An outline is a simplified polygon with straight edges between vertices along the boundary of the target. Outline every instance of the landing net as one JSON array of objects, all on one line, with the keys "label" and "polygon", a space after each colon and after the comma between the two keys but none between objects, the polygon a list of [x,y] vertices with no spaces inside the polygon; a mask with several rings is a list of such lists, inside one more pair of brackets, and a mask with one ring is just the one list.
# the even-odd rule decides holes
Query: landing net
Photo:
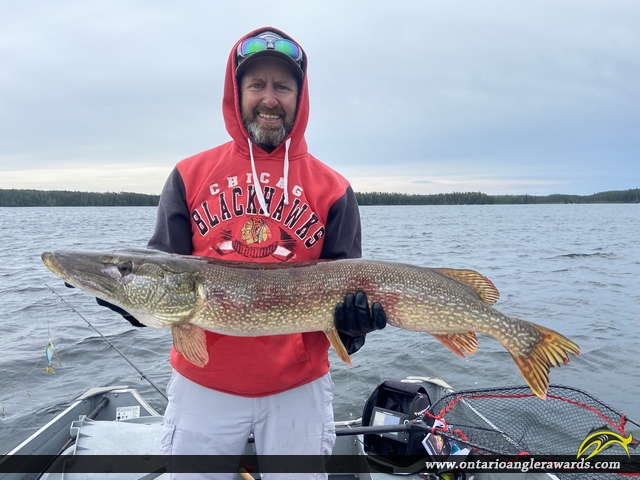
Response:
[{"label": "landing net", "polygon": [[[447,438],[461,447],[469,447],[473,454],[509,456],[524,458],[519,456],[560,456],[576,458],[583,441],[594,431],[607,430],[624,437],[629,437],[629,428],[634,429],[640,426],[604,403],[585,392],[574,388],[556,385],[550,385],[545,402],[535,396],[527,386],[460,391],[442,397],[429,410],[428,415],[444,422],[445,426],[434,432]],[[602,460],[608,456],[627,457],[627,452],[621,443],[614,443],[600,454]],[[626,476],[611,473],[584,473],[578,476],[587,479],[630,478]],[[637,458],[640,452],[635,438],[627,447],[631,456]],[[573,474],[555,473],[556,478],[577,478]],[[594,450],[590,449],[581,456],[585,457]],[[593,462],[599,459],[597,455],[592,457]]]}]

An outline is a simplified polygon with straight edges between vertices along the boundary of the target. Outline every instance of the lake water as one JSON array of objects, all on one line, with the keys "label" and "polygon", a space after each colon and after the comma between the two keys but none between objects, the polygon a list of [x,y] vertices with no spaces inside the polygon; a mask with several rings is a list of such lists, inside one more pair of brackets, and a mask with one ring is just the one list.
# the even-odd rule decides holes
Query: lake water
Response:
[{"label": "lake water", "polygon": [[[491,279],[502,294],[495,307],[505,314],[532,321],[559,331],[580,345],[582,354],[566,366],[551,370],[551,382],[581,388],[640,422],[640,268],[640,205],[627,205],[543,205],[362,207],[364,257],[405,262],[426,266],[476,269]],[[165,401],[101,337],[45,286],[50,285],[160,387],[164,388],[171,372],[168,357],[171,340],[170,330],[136,329],[110,310],[97,306],[93,298],[77,290],[68,289],[40,263],[40,253],[53,249],[108,249],[145,247],[154,227],[156,209],[151,207],[0,208],[1,247],[0,261],[0,454],[8,451],[89,388],[100,385],[128,385],[139,389],[161,413]],[[336,419],[358,418],[368,394],[384,379],[399,379],[407,375],[433,375],[443,377],[457,389],[525,384],[508,353],[493,339],[481,335],[479,351],[468,359],[458,358],[429,335],[389,328],[369,335],[365,347],[354,356],[352,369],[340,363],[331,351],[332,373],[336,386]],[[55,367],[55,376],[45,373],[45,347],[50,339],[63,365]]]}]

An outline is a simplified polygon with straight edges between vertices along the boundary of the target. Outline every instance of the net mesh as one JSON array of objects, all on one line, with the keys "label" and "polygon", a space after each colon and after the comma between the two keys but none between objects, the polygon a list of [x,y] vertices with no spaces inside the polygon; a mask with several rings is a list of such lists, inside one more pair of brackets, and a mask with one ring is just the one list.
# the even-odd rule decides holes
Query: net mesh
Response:
[{"label": "net mesh", "polygon": [[[526,386],[462,391],[443,396],[430,409],[430,415],[444,421],[447,431],[437,432],[461,445],[469,446],[477,454],[518,456],[522,454],[555,456],[560,455],[576,457],[578,448],[593,429],[604,428],[627,436],[626,428],[640,426],[622,414],[585,392],[574,388],[550,384],[546,401],[542,401]],[[580,478],[591,479],[626,478],[630,477],[611,473],[581,473]],[[606,455],[628,455],[623,447],[617,443],[606,450]],[[576,474],[555,474],[559,478],[576,478]]]}]

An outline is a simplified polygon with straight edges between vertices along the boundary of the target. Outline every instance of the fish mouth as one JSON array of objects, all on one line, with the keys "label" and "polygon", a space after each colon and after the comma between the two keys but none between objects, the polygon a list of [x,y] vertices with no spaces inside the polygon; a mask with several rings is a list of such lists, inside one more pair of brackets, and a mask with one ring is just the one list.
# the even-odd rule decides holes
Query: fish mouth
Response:
[{"label": "fish mouth", "polygon": [[41,258],[45,266],[69,285],[79,288],[105,300],[113,299],[114,293],[119,286],[117,281],[109,275],[105,275],[105,268],[107,264],[93,254],[81,254],[74,252],[55,251],[42,253]]}]

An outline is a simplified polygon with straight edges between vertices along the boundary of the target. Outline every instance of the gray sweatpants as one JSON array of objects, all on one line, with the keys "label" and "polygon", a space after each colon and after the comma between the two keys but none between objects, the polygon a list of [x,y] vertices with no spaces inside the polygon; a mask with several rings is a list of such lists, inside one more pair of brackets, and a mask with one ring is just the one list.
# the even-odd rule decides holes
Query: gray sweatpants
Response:
[{"label": "gray sweatpants", "polygon": [[[254,434],[257,455],[331,455],[335,439],[335,431],[332,405],[334,386],[329,374],[302,386],[277,394],[263,397],[251,398],[227,394],[198,385],[174,371],[167,387],[169,403],[165,413],[162,446],[165,455],[242,455],[250,433]],[[173,473],[171,479],[209,479],[232,480],[236,473],[198,474],[187,474]],[[326,479],[327,475],[323,473],[303,474],[272,474],[264,473],[260,476],[265,479]]]}]

